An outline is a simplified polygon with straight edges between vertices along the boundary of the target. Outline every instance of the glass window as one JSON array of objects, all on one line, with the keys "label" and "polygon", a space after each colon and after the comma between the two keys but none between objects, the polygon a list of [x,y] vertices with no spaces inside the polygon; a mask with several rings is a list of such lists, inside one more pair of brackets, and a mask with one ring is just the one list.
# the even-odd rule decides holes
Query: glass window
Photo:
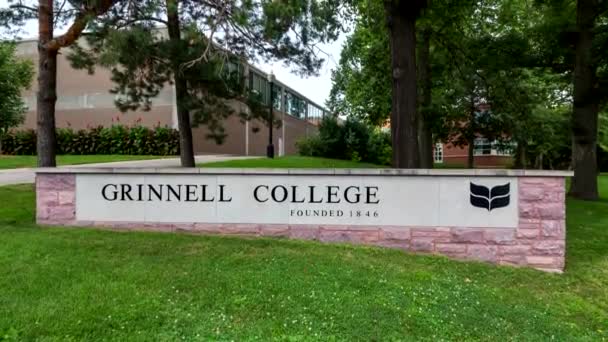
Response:
[{"label": "glass window", "polygon": [[283,89],[279,86],[275,84],[273,84],[273,90],[272,94],[273,100],[274,109],[278,110],[282,110],[281,106],[282,102],[281,96],[282,90]]},{"label": "glass window", "polygon": [[486,138],[475,138],[474,155],[488,155],[509,156],[513,155],[514,147],[517,145],[512,142],[508,141],[496,141],[498,140],[491,141]]},{"label": "glass window", "polygon": [[443,144],[441,143],[436,143],[435,146],[433,155],[434,159],[433,157],[435,163],[443,163]]},{"label": "glass window", "polygon": [[476,138],[474,142],[474,155],[490,155],[492,152],[492,144],[488,139],[484,138]]},{"label": "glass window", "polygon": [[312,123],[315,124],[319,124],[323,117],[323,109],[322,109],[311,103],[310,102],[307,106],[307,120]]},{"label": "glass window", "polygon": [[265,77],[257,73],[252,71],[250,74],[250,88],[253,93],[259,95],[261,100],[265,104],[269,104],[269,84]]}]

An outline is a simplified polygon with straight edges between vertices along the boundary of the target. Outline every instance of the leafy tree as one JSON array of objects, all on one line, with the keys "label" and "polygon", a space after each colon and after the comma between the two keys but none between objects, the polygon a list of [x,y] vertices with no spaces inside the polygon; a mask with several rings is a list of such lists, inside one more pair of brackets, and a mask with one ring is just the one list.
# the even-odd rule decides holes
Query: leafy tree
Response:
[{"label": "leafy tree", "polygon": [[[49,0],[30,1],[26,0],[8,0],[9,8],[0,8],[0,26],[15,34],[17,28],[27,21],[36,19],[38,23],[38,79],[37,108],[37,131],[38,135],[37,144],[38,166],[43,167],[52,167],[56,166],[55,106],[57,98],[56,80],[57,76],[57,56],[61,48],[71,45],[82,33],[93,19],[107,12],[117,0],[71,0],[67,1]],[[67,31],[63,34],[58,36],[54,36],[54,28],[58,25],[68,25]]]},{"label": "leafy tree", "polygon": [[14,44],[4,42],[0,44],[0,155],[2,152],[2,140],[10,129],[24,122],[24,114],[27,110],[26,106],[22,99],[21,94],[22,90],[30,86],[31,81],[33,74],[33,68],[31,62],[24,60],[20,60],[15,57],[15,52],[16,48]]},{"label": "leafy tree", "polygon": [[555,73],[569,76],[573,86],[572,99],[573,107],[571,119],[572,151],[572,164],[574,175],[569,194],[580,199],[593,200],[598,199],[597,173],[598,125],[599,114],[605,106],[608,98],[608,55],[605,48],[608,37],[608,2],[599,0],[563,0],[547,1],[537,0],[541,20],[531,31],[537,36],[538,63],[544,66],[551,67]]},{"label": "leafy tree", "polygon": [[[111,68],[116,87],[111,91],[125,96],[116,103],[121,110],[148,109],[152,98],[165,86],[171,82],[175,86],[182,166],[194,166],[191,126],[201,124],[206,125],[211,131],[210,137],[220,143],[225,136],[222,123],[230,115],[238,114],[244,120],[266,117],[267,100],[256,97],[247,92],[242,67],[246,62],[259,58],[283,61],[302,74],[315,74],[323,62],[323,55],[316,45],[336,38],[341,26],[338,18],[343,10],[339,2],[305,0],[293,1],[257,1],[143,0],[136,5],[126,2],[114,7],[92,28],[88,41],[90,48],[77,47],[71,57],[74,66],[92,70],[97,63]],[[245,102],[250,111],[236,113],[229,100]],[[135,48],[139,53],[133,54]]]}]

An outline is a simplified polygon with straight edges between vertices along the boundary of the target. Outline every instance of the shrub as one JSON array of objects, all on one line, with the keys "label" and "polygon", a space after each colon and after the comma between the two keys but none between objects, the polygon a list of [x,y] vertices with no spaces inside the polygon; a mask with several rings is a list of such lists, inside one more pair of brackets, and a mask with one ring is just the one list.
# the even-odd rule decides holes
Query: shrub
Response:
[{"label": "shrub", "polygon": [[343,123],[339,123],[337,119],[332,117],[325,117],[319,125],[319,133],[301,140],[296,144],[300,155],[307,156],[321,157],[368,162],[383,165],[390,165],[392,153],[391,146],[390,135],[379,130],[379,129],[371,127],[360,121],[350,118]]},{"label": "shrub", "polygon": [[[108,127],[100,127],[78,130],[70,128],[63,128],[57,129],[57,154],[64,154],[83,155],[104,154],[127,155],[179,155],[179,134],[177,130],[165,127],[148,128],[143,126],[128,127],[119,125]],[[36,155],[36,132],[32,130],[10,131],[2,140],[4,153],[16,155]]]}]

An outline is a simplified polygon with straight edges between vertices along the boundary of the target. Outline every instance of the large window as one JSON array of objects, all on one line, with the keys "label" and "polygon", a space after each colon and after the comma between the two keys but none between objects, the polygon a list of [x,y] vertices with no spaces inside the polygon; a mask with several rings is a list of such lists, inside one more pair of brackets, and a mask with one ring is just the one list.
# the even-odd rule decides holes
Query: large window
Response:
[{"label": "large window", "polygon": [[435,146],[433,153],[433,158],[435,163],[443,163],[443,144],[441,143],[436,143]]},{"label": "large window", "polygon": [[308,103],[308,107],[307,118],[308,121],[314,124],[319,124],[322,119],[324,115],[324,113],[323,109],[311,103]]},{"label": "large window", "polygon": [[476,138],[474,142],[474,155],[491,155],[492,153],[492,142],[489,141],[489,139],[483,138]]},{"label": "large window", "polygon": [[273,90],[272,94],[273,100],[273,105],[275,110],[283,110],[282,105],[282,97],[281,99],[282,93],[282,87],[277,85],[278,84],[273,84]]},{"label": "large window", "polygon": [[249,84],[251,91],[255,94],[260,96],[260,100],[265,104],[269,104],[269,83],[265,77],[255,72],[251,71],[250,74]]},{"label": "large window", "polygon": [[306,101],[298,96],[286,90],[285,95],[286,113],[299,118],[304,119],[306,116]]}]

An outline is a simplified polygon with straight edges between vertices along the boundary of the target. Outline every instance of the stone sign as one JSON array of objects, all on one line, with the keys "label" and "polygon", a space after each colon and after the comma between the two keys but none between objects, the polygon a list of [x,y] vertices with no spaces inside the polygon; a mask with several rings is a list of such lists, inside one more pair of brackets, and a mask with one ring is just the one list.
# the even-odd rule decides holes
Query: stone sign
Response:
[{"label": "stone sign", "polygon": [[478,177],[413,177],[290,175],[182,175],[178,174],[162,175],[116,175],[110,178],[106,175],[83,174],[76,177],[76,219],[86,221],[175,222],[278,224],[363,225],[394,226],[398,225],[431,227],[444,226],[515,228],[518,223],[517,198],[517,179],[513,177],[482,178]]},{"label": "stone sign", "polygon": [[494,170],[332,170],[146,169],[75,169],[38,169],[37,174],[37,222],[43,224],[110,227],[114,228],[271,236],[371,244],[422,252],[438,253],[456,258],[480,260],[501,264],[524,265],[551,271],[562,271],[564,264],[565,238],[565,178],[570,172]]}]

